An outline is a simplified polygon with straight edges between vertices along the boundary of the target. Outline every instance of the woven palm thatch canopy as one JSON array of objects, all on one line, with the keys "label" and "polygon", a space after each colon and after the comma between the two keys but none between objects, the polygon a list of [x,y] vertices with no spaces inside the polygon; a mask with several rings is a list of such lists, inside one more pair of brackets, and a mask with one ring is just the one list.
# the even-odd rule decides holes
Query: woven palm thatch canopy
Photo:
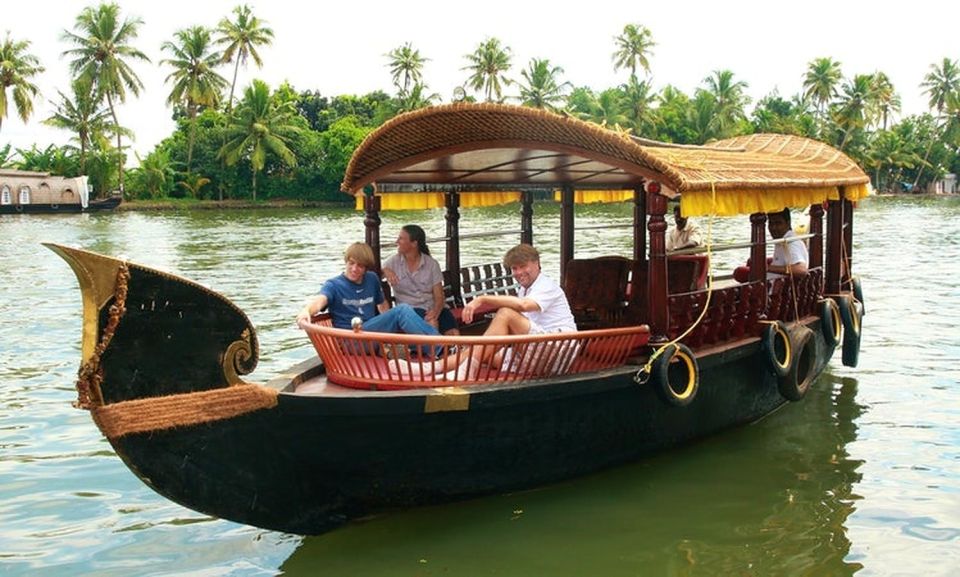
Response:
[{"label": "woven palm thatch canopy", "polygon": [[536,109],[494,104],[458,104],[428,108],[396,117],[369,135],[355,152],[346,170],[342,191],[359,195],[368,184],[387,194],[415,191],[495,191],[570,186],[584,190],[627,190],[650,180],[660,182],[667,196],[681,194],[684,214],[739,214],[777,210],[786,206],[803,206],[839,197],[841,186],[846,199],[855,200],[867,195],[869,178],[847,155],[825,144],[797,136],[762,134],[740,137],[702,146],[680,146],[645,140],[579,120]]}]

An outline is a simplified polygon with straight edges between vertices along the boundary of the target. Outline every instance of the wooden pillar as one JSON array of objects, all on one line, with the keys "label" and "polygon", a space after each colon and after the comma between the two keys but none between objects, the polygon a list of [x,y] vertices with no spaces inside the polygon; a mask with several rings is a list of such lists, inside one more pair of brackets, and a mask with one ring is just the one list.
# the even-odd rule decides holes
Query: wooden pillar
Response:
[{"label": "wooden pillar", "polygon": [[824,290],[826,294],[838,294],[840,291],[842,262],[841,264],[843,227],[843,200],[832,200],[828,201],[826,233],[827,242],[826,251],[825,284]]},{"label": "wooden pillar", "polygon": [[[766,283],[766,275],[767,271],[766,258],[766,229],[767,217],[766,213],[754,213],[750,215],[751,229],[750,272],[749,279],[751,282],[756,281]],[[764,289],[763,296],[762,310],[766,311],[768,294]]]},{"label": "wooden pillar", "polygon": [[521,235],[520,242],[526,244],[533,245],[533,193],[529,190],[525,190],[521,192]]},{"label": "wooden pillar", "polygon": [[365,241],[373,250],[375,262],[375,272],[379,274],[381,270],[380,229],[381,219],[379,215],[381,204],[381,198],[372,194],[364,196],[363,204],[365,213],[364,223],[365,229]]},{"label": "wooden pillar", "polygon": [[846,199],[842,187],[841,190],[841,200],[843,204],[843,234],[842,239],[843,243],[842,258],[842,264],[840,282],[841,287],[847,290],[852,290],[852,286],[850,282],[852,274],[852,257],[853,235],[853,206],[852,202]]},{"label": "wooden pillar", "polygon": [[645,263],[647,258],[646,241],[647,237],[646,230],[646,193],[643,187],[643,181],[634,189],[633,224],[634,245],[633,256],[634,263]]},{"label": "wooden pillar", "polygon": [[809,268],[817,268],[823,265],[823,218],[824,211],[820,203],[811,205],[810,210],[809,232],[813,235],[809,243]]},{"label": "wooden pillar", "polygon": [[459,271],[461,267],[460,260],[459,233],[459,221],[460,217],[459,208],[460,201],[459,194],[452,192],[446,192],[444,198],[445,202],[446,238],[446,267],[451,285],[452,292],[455,296],[461,294],[461,281]]},{"label": "wooden pillar", "polygon": [[648,191],[646,204],[650,217],[647,225],[650,239],[650,257],[648,263],[648,315],[651,333],[650,342],[654,346],[668,341],[669,317],[668,302],[667,263],[665,245],[665,235],[667,228],[667,223],[664,217],[667,205],[667,198],[659,194],[660,187],[659,183],[653,182],[648,186]]},{"label": "wooden pillar", "polygon": [[568,261],[574,259],[574,188],[570,185],[564,185],[561,190],[561,211],[560,234],[560,273],[561,283],[565,276],[565,271]]},{"label": "wooden pillar", "polygon": [[751,229],[750,272],[750,281],[756,281],[761,280],[765,281],[766,277],[766,231],[767,215],[764,213],[754,213],[750,215]]}]

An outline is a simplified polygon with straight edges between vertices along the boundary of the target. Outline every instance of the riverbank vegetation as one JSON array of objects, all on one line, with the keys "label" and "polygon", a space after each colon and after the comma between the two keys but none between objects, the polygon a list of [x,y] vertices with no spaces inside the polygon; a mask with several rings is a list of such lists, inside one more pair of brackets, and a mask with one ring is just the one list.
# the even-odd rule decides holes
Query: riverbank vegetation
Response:
[{"label": "riverbank vegetation", "polygon": [[[173,199],[263,201],[347,202],[338,187],[352,152],[369,132],[397,114],[443,102],[439,94],[431,93],[421,70],[428,59],[409,42],[385,54],[384,74],[392,78],[394,93],[325,96],[312,89],[285,84],[272,89],[258,79],[245,88],[235,86],[239,66],[264,66],[259,50],[275,41],[272,29],[243,4],[213,27],[187,26],[159,48],[162,56],[155,64],[136,43],[142,19],[121,14],[118,4],[106,3],[82,9],[72,30],[63,32],[65,62],[75,79],[70,87],[59,87],[55,114],[41,121],[72,133],[70,145],[16,149],[0,143],[0,166],[72,176],[86,173],[98,197],[120,188],[127,199],[152,200]],[[884,72],[844,74],[841,61],[819,56],[802,71],[803,93],[782,96],[775,89],[755,103],[746,95],[747,83],[730,70],[707,71],[702,84],[689,95],[673,86],[654,86],[650,75],[656,48],[653,32],[640,24],[628,24],[611,42],[610,65],[624,75],[623,83],[612,87],[576,86],[564,78],[564,69],[547,56],[516,64],[508,43],[489,37],[464,57],[464,83],[454,91],[453,100],[504,102],[552,110],[646,138],[685,144],[699,144],[759,131],[795,134],[825,141],[850,155],[871,174],[874,187],[881,192],[924,191],[947,173],[960,173],[960,66],[949,57],[931,65],[920,88],[928,98],[929,112],[900,118],[900,96]],[[177,128],[129,169],[129,132],[117,114],[117,104],[137,96],[143,87],[136,70],[154,64],[167,71],[168,101]],[[30,42],[7,36],[0,46],[0,125],[13,109],[26,122],[33,114],[33,104],[41,90],[31,81],[44,67],[30,52]]]}]

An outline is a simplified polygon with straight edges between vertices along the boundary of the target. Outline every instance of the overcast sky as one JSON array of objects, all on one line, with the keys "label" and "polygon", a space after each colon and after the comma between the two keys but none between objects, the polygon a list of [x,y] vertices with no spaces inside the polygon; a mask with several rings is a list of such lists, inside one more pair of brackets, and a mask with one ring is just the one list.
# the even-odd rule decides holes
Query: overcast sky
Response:
[{"label": "overcast sky", "polygon": [[[841,61],[844,77],[881,70],[889,76],[902,99],[903,115],[925,112],[927,99],[919,86],[933,63],[960,58],[960,8],[951,2],[924,0],[900,1],[808,0],[788,3],[775,0],[729,0],[725,2],[656,1],[525,2],[521,0],[445,1],[410,0],[386,2],[379,0],[316,1],[264,0],[246,2],[276,32],[273,46],[262,49],[264,68],[240,69],[238,92],[253,78],[262,78],[273,88],[288,80],[297,91],[319,90],[322,95],[363,94],[378,89],[394,93],[385,53],[409,41],[429,60],[424,69],[424,81],[447,102],[467,77],[465,55],[488,37],[496,37],[513,51],[513,67],[508,75],[517,79],[531,58],[546,58],[565,70],[563,80],[601,90],[624,82],[629,72],[613,70],[614,39],[628,22],[648,26],[657,44],[650,59],[654,88],[672,84],[690,95],[713,70],[728,69],[749,85],[748,94],[755,100],[776,89],[787,98],[799,92],[808,62],[825,55]],[[171,111],[164,103],[171,87],[163,82],[171,70],[158,64],[166,56],[159,48],[176,30],[198,24],[213,27],[240,2],[233,0],[120,0],[123,15],[144,20],[136,44],[153,62],[134,65],[146,88],[119,109],[119,121],[136,133],[135,149],[144,155],[173,130]],[[33,80],[43,92],[26,126],[11,109],[0,130],[0,146],[10,142],[18,148],[66,143],[71,135],[39,124],[53,112],[49,100],[57,100],[57,90],[68,91],[69,79],[61,36],[87,3],[64,0],[7,1],[0,10],[0,35],[9,29],[14,38],[31,40],[29,51],[40,58],[47,71]],[[232,67],[220,70],[229,82]]]}]

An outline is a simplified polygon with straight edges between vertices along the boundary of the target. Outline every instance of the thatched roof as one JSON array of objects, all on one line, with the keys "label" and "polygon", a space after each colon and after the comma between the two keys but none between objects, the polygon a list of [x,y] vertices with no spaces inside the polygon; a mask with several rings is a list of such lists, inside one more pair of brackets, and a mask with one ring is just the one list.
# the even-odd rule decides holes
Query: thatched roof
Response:
[{"label": "thatched roof", "polygon": [[736,210],[752,210],[757,199],[739,198],[780,192],[818,192],[813,197],[837,193],[837,187],[850,187],[856,197],[864,195],[869,178],[847,155],[825,144],[797,136],[762,134],[735,138],[704,146],[677,146],[640,139],[566,116],[530,108],[491,104],[454,104],[423,109],[393,118],[368,136],[355,153],[347,169],[342,189],[355,195],[374,182],[383,187],[409,185],[420,190],[450,187],[461,190],[491,190],[530,187],[547,188],[571,185],[579,189],[630,189],[644,180],[658,180],[672,194],[704,193],[736,196]]}]

